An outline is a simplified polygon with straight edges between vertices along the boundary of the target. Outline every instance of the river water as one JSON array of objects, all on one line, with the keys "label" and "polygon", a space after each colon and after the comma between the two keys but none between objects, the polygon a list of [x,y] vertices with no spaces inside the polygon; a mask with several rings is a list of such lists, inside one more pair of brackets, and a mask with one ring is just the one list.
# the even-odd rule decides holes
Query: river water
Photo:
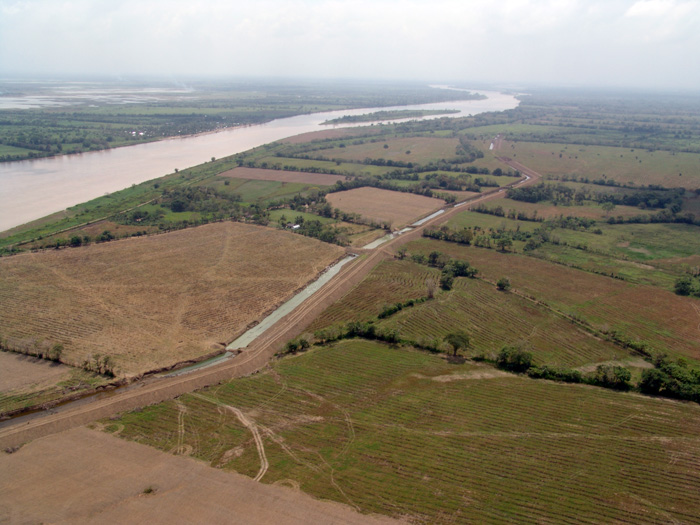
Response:
[{"label": "river water", "polygon": [[278,140],[303,133],[338,127],[350,127],[357,124],[321,126],[324,121],[347,115],[359,115],[371,112],[404,109],[456,109],[459,113],[424,118],[456,117],[515,108],[520,103],[515,97],[496,92],[477,91],[489,97],[483,100],[458,101],[416,105],[331,111],[278,119],[264,124],[228,129],[217,132],[187,137],[181,137],[103,151],[0,164],[0,232],[114,191],[171,173],[177,168],[182,169],[206,162],[213,157],[219,158],[238,153]]}]

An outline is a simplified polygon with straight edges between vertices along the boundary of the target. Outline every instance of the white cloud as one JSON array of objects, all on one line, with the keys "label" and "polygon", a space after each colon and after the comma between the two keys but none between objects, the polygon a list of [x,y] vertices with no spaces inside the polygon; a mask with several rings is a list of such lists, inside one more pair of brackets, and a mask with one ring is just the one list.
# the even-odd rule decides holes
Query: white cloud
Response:
[{"label": "white cloud", "polygon": [[641,0],[634,3],[625,13],[625,17],[661,17],[666,16],[681,17],[697,8],[697,2],[685,2],[679,3],[674,0]]},{"label": "white cloud", "polygon": [[[415,0],[272,0],[250,1],[198,0],[0,0],[0,72],[21,72],[179,75],[196,74],[407,78],[520,82],[552,82],[566,84],[625,83],[643,84],[684,82],[687,87],[700,86],[700,74],[686,65],[700,62],[699,12],[697,0]],[[614,71],[625,71],[616,78]]]}]

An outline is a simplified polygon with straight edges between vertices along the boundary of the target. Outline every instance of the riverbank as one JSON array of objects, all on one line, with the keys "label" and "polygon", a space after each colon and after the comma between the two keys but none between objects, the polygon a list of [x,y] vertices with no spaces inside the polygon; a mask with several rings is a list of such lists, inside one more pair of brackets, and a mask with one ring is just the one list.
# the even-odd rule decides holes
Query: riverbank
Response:
[{"label": "riverbank", "polygon": [[[347,115],[359,115],[374,111],[455,109],[461,112],[448,115],[426,116],[422,120],[443,117],[453,118],[493,111],[502,111],[516,107],[520,102],[512,96],[483,91],[487,99],[375,108],[366,108],[316,113],[275,120],[264,124],[245,126],[192,136],[171,138],[144,144],[81,154],[0,164],[0,232],[12,228],[100,196],[192,166],[245,151],[272,142],[304,133],[320,130],[322,122]],[[352,127],[348,124],[336,127]]]}]

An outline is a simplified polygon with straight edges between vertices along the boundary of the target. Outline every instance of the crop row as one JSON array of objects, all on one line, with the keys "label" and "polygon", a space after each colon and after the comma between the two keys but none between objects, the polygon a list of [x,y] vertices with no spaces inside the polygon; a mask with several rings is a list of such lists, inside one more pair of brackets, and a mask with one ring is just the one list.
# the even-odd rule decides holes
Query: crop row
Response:
[{"label": "crop row", "polygon": [[436,283],[439,279],[439,271],[405,261],[399,261],[389,260],[381,263],[358,285],[339,301],[330,307],[310,326],[309,330],[314,331],[338,323],[364,319],[373,317],[379,314],[386,305],[426,296],[426,280],[433,279]]},{"label": "crop row", "polygon": [[[695,493],[700,483],[700,408],[695,405],[664,401],[590,387],[550,383],[498,373],[486,365],[453,365],[433,355],[361,341],[351,340],[281,361],[266,373],[234,381],[202,392],[203,397],[187,395],[177,401],[185,407],[183,442],[190,445],[195,455],[212,463],[254,476],[260,466],[251,435],[232,414],[215,403],[236,406],[257,424],[263,436],[270,468],[262,481],[297,480],[302,489],[314,495],[356,505],[364,511],[412,517],[428,522],[580,522],[663,523],[673,519],[691,523],[700,511]],[[171,451],[178,443],[178,404],[170,402],[123,416],[124,435]]]}]

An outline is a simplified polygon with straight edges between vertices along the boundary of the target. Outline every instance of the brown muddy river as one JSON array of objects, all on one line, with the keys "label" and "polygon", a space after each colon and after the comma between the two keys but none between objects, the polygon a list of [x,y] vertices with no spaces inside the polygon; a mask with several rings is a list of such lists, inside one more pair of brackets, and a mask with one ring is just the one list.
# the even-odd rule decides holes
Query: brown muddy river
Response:
[{"label": "brown muddy river", "polygon": [[457,109],[460,113],[423,118],[455,117],[514,108],[520,103],[514,96],[488,91],[477,91],[489,97],[483,100],[474,100],[403,106],[346,110],[310,114],[275,120],[265,124],[229,129],[202,135],[169,139],[156,142],[102,151],[0,164],[0,232],[114,191],[171,173],[177,168],[182,169],[203,163],[213,157],[220,158],[298,134],[330,128],[332,126],[320,126],[324,121],[347,115],[359,115],[381,110],[410,109]]}]

